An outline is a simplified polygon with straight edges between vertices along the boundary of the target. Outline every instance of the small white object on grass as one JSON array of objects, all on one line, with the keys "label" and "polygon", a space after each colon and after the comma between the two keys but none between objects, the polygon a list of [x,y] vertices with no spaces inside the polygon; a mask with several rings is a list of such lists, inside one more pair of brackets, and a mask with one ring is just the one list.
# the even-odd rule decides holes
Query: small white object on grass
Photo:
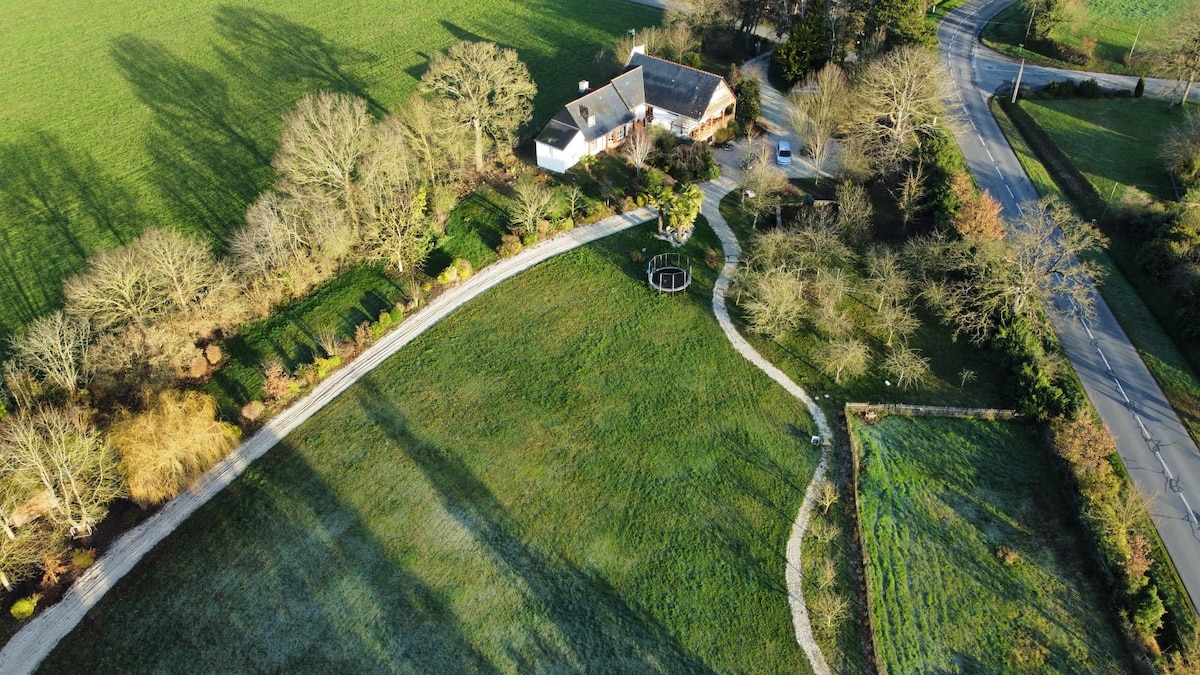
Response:
[{"label": "small white object on grass", "polygon": [[889,380],[885,380],[885,385],[890,387],[891,386],[891,382]]}]

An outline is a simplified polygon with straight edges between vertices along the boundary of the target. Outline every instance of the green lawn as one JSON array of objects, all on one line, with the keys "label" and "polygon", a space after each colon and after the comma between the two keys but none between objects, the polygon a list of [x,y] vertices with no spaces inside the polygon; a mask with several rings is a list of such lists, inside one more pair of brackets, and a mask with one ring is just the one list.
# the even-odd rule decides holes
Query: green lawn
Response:
[{"label": "green lawn", "polygon": [[[880,658],[889,672],[1073,672],[1106,673],[1129,672],[1132,666],[1102,595],[1088,579],[1091,562],[1070,515],[1073,509],[1062,499],[1060,482],[1049,470],[1035,429],[1013,422],[889,416],[874,425],[852,416],[850,426],[861,447],[860,509],[871,576],[870,593]],[[1006,565],[996,553],[1003,546],[1016,551],[1016,561]]]},{"label": "green lawn", "polygon": [[[1126,65],[1126,58],[1133,47],[1135,59],[1161,47],[1176,15],[1189,6],[1191,0],[1089,0],[1068,4],[1067,20],[1051,32],[1051,38],[1079,48],[1084,37],[1096,38],[1094,57],[1086,69],[1107,72],[1138,72],[1138,68]],[[1030,41],[1025,38],[1030,16],[1017,1],[995,17],[982,32],[982,39],[987,45],[1013,55],[1025,56],[1042,63],[1075,69],[1080,67],[1059,62],[1048,56],[1029,51]],[[1027,49],[1017,50],[1020,43],[1025,43]]]},{"label": "green lawn", "polygon": [[1138,204],[1147,202],[1147,196],[1163,200],[1174,199],[1174,193],[1170,180],[1157,153],[1167,129],[1180,120],[1178,115],[1167,115],[1167,102],[1151,99],[1076,99],[1058,100],[1025,99],[1021,104],[1080,170],[1105,200],[1111,199],[1114,205],[1123,203]]},{"label": "green lawn", "polygon": [[704,224],[687,250],[697,277],[689,293],[672,299],[651,292],[633,252],[661,250],[648,225],[550,260],[475,300],[410,345],[289,437],[161,545],[112,591],[44,665],[45,671],[211,670],[481,672],[577,671],[672,672],[805,672],[808,668],[794,637],[783,584],[785,541],[818,456],[807,442],[813,426],[802,406],[732,351],[711,314],[710,295],[715,272],[702,262],[718,243]]},{"label": "green lawn", "polygon": [[461,39],[488,39],[516,49],[539,86],[533,125],[534,129],[575,93],[578,79],[599,81],[612,74],[595,55],[628,29],[659,23],[662,12],[617,0],[446,0],[439,2],[369,0],[347,7],[317,0],[265,0],[252,9],[211,0],[89,3],[76,0],[54,3],[14,0],[0,10],[0,192],[0,334],[11,331],[60,302],[60,279],[80,269],[88,253],[127,241],[150,224],[168,224],[209,237],[216,243],[241,222],[246,205],[273,180],[269,162],[275,150],[281,115],[303,94],[324,88],[367,96],[377,114],[396,108],[414,91],[430,55]]}]

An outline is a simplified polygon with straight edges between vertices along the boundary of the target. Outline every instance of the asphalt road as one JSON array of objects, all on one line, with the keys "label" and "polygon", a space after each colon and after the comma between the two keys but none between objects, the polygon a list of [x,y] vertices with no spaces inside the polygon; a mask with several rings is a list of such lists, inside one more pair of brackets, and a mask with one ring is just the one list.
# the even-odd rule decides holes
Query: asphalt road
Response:
[{"label": "asphalt road", "polygon": [[[1075,318],[1061,305],[1050,312],[1054,327],[1088,395],[1115,440],[1121,458],[1150,511],[1155,524],[1194,604],[1200,596],[1200,532],[1194,507],[1200,507],[1200,453],[1129,340],[1102,299],[1096,295],[1096,316],[1087,324]],[[986,21],[1014,0],[971,0],[951,13],[939,28],[940,49],[950,70],[963,117],[954,134],[978,183],[1002,203],[1005,215],[1011,219],[1020,213],[1020,203],[1039,198],[990,112],[986,100],[997,87],[1016,78],[1018,64],[981,45],[976,38]],[[1022,83],[1042,83],[1055,79],[1092,77],[1090,73],[1026,67]],[[1133,86],[1136,78],[1096,74],[1097,79],[1109,86]],[[1147,80],[1147,95],[1165,96],[1174,83]]]}]

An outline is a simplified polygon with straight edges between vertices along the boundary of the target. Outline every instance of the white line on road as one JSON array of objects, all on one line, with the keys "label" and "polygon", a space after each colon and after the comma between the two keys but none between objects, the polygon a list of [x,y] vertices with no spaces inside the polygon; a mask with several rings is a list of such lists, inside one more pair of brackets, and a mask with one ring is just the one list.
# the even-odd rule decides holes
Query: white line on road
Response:
[{"label": "white line on road", "polygon": [[[1105,355],[1101,349],[1098,346],[1096,349],[1103,361],[1105,365],[1108,372],[1112,372],[1111,366],[1107,360]],[[1089,335],[1090,337],[1090,331],[1088,331]]]},{"label": "white line on road", "polygon": [[1143,435],[1143,439],[1147,441],[1151,440],[1152,437],[1146,428],[1142,420],[1139,415],[1135,413],[1134,416],[1135,420],[1141,431]]},{"label": "white line on road", "polygon": [[1175,480],[1173,475],[1162,458],[1160,453],[1154,453],[1160,462],[1169,480]]},{"label": "white line on road", "polygon": [[1123,398],[1126,403],[1131,403],[1131,401],[1127,395],[1120,382],[1114,375],[1112,378]]},{"label": "white line on road", "polygon": [[1198,524],[1196,522],[1195,515],[1185,497],[1180,491],[1179,496],[1183,503],[1185,507],[1186,513],[1188,518],[1187,519],[1194,524]]},{"label": "white line on road", "polygon": [[1006,189],[1010,195],[1015,201],[1016,197],[1016,196],[1006,181],[1004,184]]}]

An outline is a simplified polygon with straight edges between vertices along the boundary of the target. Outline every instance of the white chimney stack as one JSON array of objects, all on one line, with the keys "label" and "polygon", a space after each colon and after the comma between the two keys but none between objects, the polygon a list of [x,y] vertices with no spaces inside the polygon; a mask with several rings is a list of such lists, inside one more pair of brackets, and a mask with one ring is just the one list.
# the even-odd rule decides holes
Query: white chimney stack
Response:
[{"label": "white chimney stack", "polygon": [[588,80],[580,80],[578,84],[578,90],[581,95],[587,93],[590,87],[590,84]]}]

